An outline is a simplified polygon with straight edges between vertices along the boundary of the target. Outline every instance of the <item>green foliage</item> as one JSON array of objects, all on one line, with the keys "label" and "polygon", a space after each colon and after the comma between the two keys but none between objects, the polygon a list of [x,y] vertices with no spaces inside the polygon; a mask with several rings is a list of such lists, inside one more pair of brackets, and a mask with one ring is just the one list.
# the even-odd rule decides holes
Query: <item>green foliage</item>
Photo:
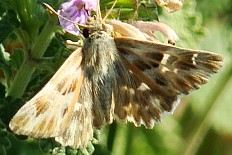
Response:
[{"label": "green foliage", "polygon": [[0,143],[0,154],[2,155],[6,155],[6,149],[10,148],[11,146],[10,140],[9,140],[7,136],[8,136],[8,133],[4,124],[1,120],[0,118],[0,138],[1,136]]},{"label": "green foliage", "polygon": [[[216,52],[224,56],[225,60],[224,68],[215,76],[203,88],[184,99],[173,116],[167,116],[151,130],[148,130],[143,127],[137,128],[130,124],[113,123],[100,131],[95,131],[94,139],[86,149],[74,150],[68,147],[62,147],[52,139],[40,140],[31,139],[24,136],[17,136],[12,133],[7,126],[12,117],[22,105],[36,94],[52,76],[58,68],[70,54],[70,50],[65,47],[64,42],[69,36],[63,34],[62,30],[57,23],[57,17],[48,13],[48,11],[41,6],[43,0],[36,1],[32,0],[17,1],[13,0],[4,0],[0,2],[0,106],[0,155],[11,154],[20,155],[32,154],[36,155],[49,154],[69,155],[80,154],[102,154],[100,155],[117,154],[136,155],[145,154],[149,155],[200,154],[232,154],[231,144],[232,124],[230,118],[232,117],[231,94],[230,96],[231,88],[232,63],[231,59],[232,49],[231,12],[231,1],[227,0],[220,1],[198,1],[186,0],[182,9],[172,14],[166,12],[154,4],[150,4],[148,0],[139,1],[129,0],[119,0],[109,17],[124,20],[131,19],[136,20],[157,21],[159,15],[159,21],[163,22],[171,26],[177,33],[180,38],[176,45],[187,48],[202,49]],[[101,0],[101,8],[103,13],[108,11],[114,2],[113,0]],[[52,0],[45,1],[56,9],[62,1]],[[156,34],[160,39],[165,41],[162,35]]]},{"label": "green foliage", "polygon": [[[118,0],[117,4],[116,5],[112,11],[110,15],[111,18],[114,18],[122,20],[126,20],[130,19],[137,20],[143,20],[147,21],[154,20],[158,20],[158,16],[157,9],[158,9],[155,3],[149,3],[151,2],[146,0],[142,1],[137,1],[137,2],[133,0]],[[101,0],[100,3],[103,16],[109,9],[110,9],[114,2],[115,1],[109,0]]]},{"label": "green foliage", "polygon": [[17,18],[17,15],[13,10],[9,9],[8,10],[4,7],[4,3],[0,3],[0,18],[1,16],[0,21],[0,43],[2,43],[7,37],[15,28],[19,27],[19,22]]}]

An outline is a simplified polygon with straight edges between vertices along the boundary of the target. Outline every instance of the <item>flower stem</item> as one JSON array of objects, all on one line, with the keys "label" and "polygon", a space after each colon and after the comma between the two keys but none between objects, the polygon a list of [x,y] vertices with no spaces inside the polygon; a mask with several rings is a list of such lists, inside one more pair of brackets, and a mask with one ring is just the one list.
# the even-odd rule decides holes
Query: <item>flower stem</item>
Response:
[{"label": "flower stem", "polygon": [[[26,55],[26,59],[19,69],[13,82],[6,95],[7,96],[11,96],[15,98],[21,98],[35,70],[35,66],[34,66],[29,63],[29,61]],[[34,57],[38,58],[42,57],[44,53],[49,45],[51,41],[54,36],[54,27],[57,21],[57,20],[56,16],[52,15],[48,16],[50,17],[48,21],[43,29],[37,38],[30,51],[31,56]]]}]

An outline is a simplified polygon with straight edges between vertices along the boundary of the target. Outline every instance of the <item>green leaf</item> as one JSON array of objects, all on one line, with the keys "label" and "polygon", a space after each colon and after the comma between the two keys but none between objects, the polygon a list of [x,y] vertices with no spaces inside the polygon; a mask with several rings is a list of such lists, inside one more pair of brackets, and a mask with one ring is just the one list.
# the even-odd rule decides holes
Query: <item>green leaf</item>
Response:
[{"label": "green leaf", "polygon": [[13,68],[17,70],[18,70],[23,63],[25,59],[25,55],[23,49],[15,49],[11,55],[10,56],[10,60],[11,58],[10,62]]},{"label": "green leaf", "polygon": [[[157,10],[157,6],[153,4],[155,3],[151,3],[148,1],[143,1],[125,0],[118,0],[118,1],[110,14],[110,18],[114,18],[122,20],[126,20],[130,19],[135,20],[144,20],[148,21],[153,20],[158,20]],[[114,2],[115,1],[109,0],[102,0],[100,2],[102,13],[105,14],[112,6]],[[103,6],[105,7],[102,7]]]},{"label": "green leaf", "polygon": [[0,34],[0,43],[2,43],[12,31],[19,27],[19,20],[17,19],[17,15],[14,10],[9,10],[3,6],[3,3],[0,3],[0,31],[1,29]]},{"label": "green leaf", "polygon": [[157,8],[158,9],[157,5],[147,2],[142,2],[144,3],[140,3],[138,10],[138,20],[148,21],[157,20],[158,22],[158,12]]},{"label": "green leaf", "polygon": [[8,132],[7,132],[5,124],[3,123],[1,119],[0,120],[0,138],[1,136],[0,141],[0,152],[4,150],[6,148],[10,148],[11,144],[9,139],[8,138]]},{"label": "green leaf", "polygon": [[5,52],[5,50],[2,44],[0,44],[0,68],[3,68],[8,65],[8,62],[10,59],[9,53]]},{"label": "green leaf", "polygon": [[3,74],[2,78],[1,76],[0,78],[0,82],[7,88],[8,88],[11,82],[12,78],[13,74],[12,76],[11,66],[9,62],[10,58],[9,53],[5,52],[5,50],[3,46],[2,45],[1,43],[0,46],[0,70],[2,70]]},{"label": "green leaf", "polygon": [[6,152],[5,146],[4,145],[0,145],[0,154],[3,155],[7,155]]}]

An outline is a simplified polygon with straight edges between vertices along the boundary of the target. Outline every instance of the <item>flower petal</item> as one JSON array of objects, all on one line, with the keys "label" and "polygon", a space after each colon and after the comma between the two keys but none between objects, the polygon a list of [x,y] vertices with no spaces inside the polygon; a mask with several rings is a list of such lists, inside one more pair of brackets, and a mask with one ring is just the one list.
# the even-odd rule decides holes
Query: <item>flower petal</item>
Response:
[{"label": "flower petal", "polygon": [[62,27],[68,32],[72,34],[77,35],[79,34],[78,28],[71,22],[70,22],[63,18],[62,17],[64,17],[74,22],[75,23],[81,24],[85,24],[88,19],[89,15],[90,15],[90,11],[94,11],[98,9],[97,8],[98,0],[71,0],[62,4],[61,5],[61,10],[58,10],[57,12],[61,17],[59,17],[59,20]]},{"label": "flower petal", "polygon": [[[175,44],[175,41],[179,40],[178,36],[177,35],[173,29],[169,26],[163,23],[157,22],[149,22],[137,21],[133,21],[131,24],[136,27],[141,31],[154,38],[154,34],[151,33],[151,31],[159,31],[165,36],[168,38],[168,42],[172,44]],[[151,40],[150,38],[147,39]]]},{"label": "flower petal", "polygon": [[82,0],[85,4],[85,9],[89,11],[96,11],[97,10],[98,0]]},{"label": "flower petal", "polygon": [[118,34],[120,34],[120,36],[130,37],[142,40],[146,40],[146,38],[142,32],[137,28],[129,24],[122,22],[118,20],[107,20],[106,23],[112,25],[113,27],[114,32]]}]

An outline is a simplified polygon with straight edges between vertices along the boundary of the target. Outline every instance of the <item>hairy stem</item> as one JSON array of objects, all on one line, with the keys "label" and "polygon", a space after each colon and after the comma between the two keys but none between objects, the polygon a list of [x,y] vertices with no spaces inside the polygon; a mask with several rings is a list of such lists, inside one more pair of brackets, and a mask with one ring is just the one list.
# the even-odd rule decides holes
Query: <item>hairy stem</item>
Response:
[{"label": "hairy stem", "polygon": [[[20,98],[23,94],[35,70],[35,67],[31,65],[30,64],[26,56],[26,59],[19,69],[15,78],[12,84],[7,93],[7,96],[11,96],[15,98]],[[38,58],[42,57],[44,53],[49,45],[51,41],[54,36],[54,27],[56,23],[57,19],[56,16],[51,15],[50,18],[43,29],[39,36],[37,37],[36,41],[32,47],[30,51],[31,56],[34,57]]]}]

